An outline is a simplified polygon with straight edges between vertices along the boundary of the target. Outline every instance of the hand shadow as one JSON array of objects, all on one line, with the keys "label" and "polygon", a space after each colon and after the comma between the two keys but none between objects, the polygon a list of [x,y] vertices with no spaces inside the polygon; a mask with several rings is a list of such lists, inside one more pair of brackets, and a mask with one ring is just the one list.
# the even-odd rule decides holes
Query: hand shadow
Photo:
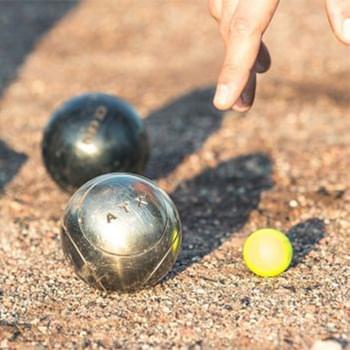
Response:
[{"label": "hand shadow", "polygon": [[172,194],[181,216],[183,227],[184,236],[182,250],[176,267],[177,273],[185,269],[189,266],[214,250],[234,233],[241,229],[248,219],[251,212],[258,206],[262,192],[269,189],[273,186],[272,173],[272,163],[269,157],[261,152],[238,157],[227,161],[213,169],[209,169],[196,177],[180,185]]},{"label": "hand shadow", "polygon": [[21,167],[27,159],[27,155],[23,153],[19,153],[9,148],[4,142],[0,140],[0,195],[3,194],[5,186],[13,179],[20,169]]},{"label": "hand shadow", "polygon": [[212,100],[214,93],[214,87],[207,87],[209,88],[195,90],[174,100],[164,107],[151,113],[145,120],[146,127],[150,136],[151,144],[151,157],[146,175],[151,178],[158,179],[166,176],[172,172],[182,161],[186,156],[194,153],[201,147],[210,135],[220,128],[222,120],[222,113],[212,105]]},{"label": "hand shadow", "polygon": [[312,249],[313,250],[320,240],[325,237],[325,225],[323,221],[317,218],[311,218],[294,226],[289,230],[287,234],[293,246],[294,251],[294,255],[291,267],[295,266],[302,262]]}]

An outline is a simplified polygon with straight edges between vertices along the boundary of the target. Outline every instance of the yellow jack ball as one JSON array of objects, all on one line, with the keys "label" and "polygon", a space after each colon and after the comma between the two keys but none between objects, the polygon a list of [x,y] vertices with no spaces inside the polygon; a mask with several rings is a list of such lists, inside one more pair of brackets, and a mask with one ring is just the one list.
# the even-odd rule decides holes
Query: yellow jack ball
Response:
[{"label": "yellow jack ball", "polygon": [[256,231],[249,236],[244,243],[243,252],[243,258],[249,270],[262,277],[272,277],[277,276],[284,272],[289,266],[292,260],[293,254],[293,247],[288,237],[277,229],[265,228]]}]

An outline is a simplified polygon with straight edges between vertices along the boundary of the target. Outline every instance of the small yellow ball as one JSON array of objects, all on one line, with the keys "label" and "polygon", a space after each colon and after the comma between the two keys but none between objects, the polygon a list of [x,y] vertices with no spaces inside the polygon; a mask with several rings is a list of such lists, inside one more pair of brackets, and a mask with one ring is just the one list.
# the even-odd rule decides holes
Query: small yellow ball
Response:
[{"label": "small yellow ball", "polygon": [[272,277],[277,276],[285,271],[289,266],[292,260],[293,254],[293,247],[288,237],[277,229],[265,228],[256,231],[249,236],[244,243],[243,252],[243,258],[249,270],[262,277]]}]

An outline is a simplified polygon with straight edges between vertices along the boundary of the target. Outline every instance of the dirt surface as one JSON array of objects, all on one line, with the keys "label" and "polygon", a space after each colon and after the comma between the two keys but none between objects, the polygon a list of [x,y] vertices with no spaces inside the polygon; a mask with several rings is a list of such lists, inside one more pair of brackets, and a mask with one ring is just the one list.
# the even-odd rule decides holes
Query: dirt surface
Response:
[{"label": "dirt surface", "polygon": [[[211,106],[213,87],[224,52],[214,23],[208,16],[205,1],[188,0],[114,0],[74,2],[62,1],[23,1],[0,2],[0,188],[0,349],[88,348],[289,349],[309,349],[315,341],[332,338],[341,348],[350,348],[350,237],[350,117],[350,51],[332,37],[319,1],[284,1],[266,37],[274,62],[271,71],[260,79],[256,104],[248,114],[220,113]],[[126,98],[136,106],[145,118],[153,146],[151,159],[147,173],[169,192],[177,205],[183,221],[184,240],[182,252],[174,269],[164,281],[153,288],[130,295],[105,295],[88,287],[76,277],[64,259],[60,246],[59,225],[62,212],[68,197],[58,189],[45,172],[40,156],[40,142],[43,128],[52,110],[68,97],[87,91],[110,92]],[[261,279],[248,272],[241,259],[243,241],[252,230],[266,226],[278,227],[290,235],[296,251],[293,265],[281,278]]]}]

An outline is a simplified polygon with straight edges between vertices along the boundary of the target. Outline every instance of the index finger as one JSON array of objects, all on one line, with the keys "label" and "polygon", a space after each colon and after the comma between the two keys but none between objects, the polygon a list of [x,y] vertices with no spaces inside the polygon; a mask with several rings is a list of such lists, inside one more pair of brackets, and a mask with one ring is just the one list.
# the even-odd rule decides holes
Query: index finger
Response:
[{"label": "index finger", "polygon": [[256,60],[259,50],[263,34],[270,22],[280,0],[254,0],[246,1],[244,0],[239,2],[235,13],[230,24],[230,28],[226,54],[223,66],[218,80],[218,84],[214,102],[217,108],[222,109],[226,109],[231,108],[239,97],[247,83],[249,78],[250,72]]}]

